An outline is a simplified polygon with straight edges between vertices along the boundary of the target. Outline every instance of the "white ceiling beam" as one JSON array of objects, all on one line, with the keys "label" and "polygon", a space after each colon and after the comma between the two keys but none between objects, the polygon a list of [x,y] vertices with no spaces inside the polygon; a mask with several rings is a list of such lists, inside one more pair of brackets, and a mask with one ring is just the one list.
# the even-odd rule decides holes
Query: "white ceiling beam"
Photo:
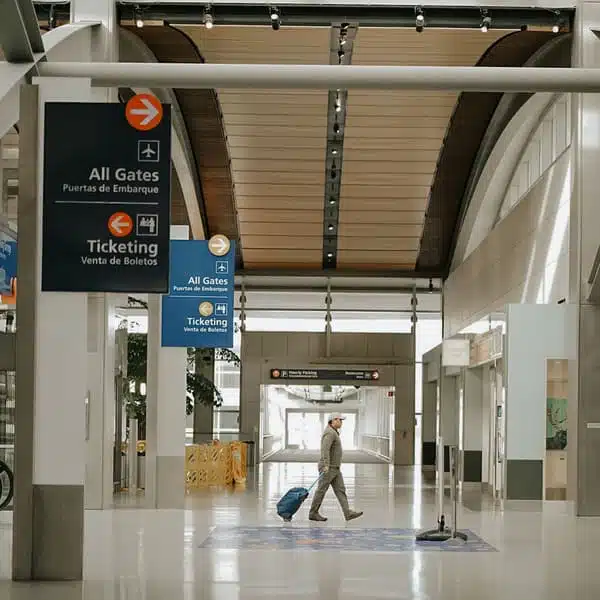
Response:
[{"label": "white ceiling beam", "polygon": [[39,65],[40,75],[54,77],[90,77],[95,85],[105,87],[129,86],[201,89],[225,88],[294,89],[389,89],[482,92],[557,92],[590,93],[600,92],[600,69],[588,68],[485,67],[438,67],[374,66],[227,64],[210,65],[206,64],[164,63],[154,64],[125,63],[50,62]]}]

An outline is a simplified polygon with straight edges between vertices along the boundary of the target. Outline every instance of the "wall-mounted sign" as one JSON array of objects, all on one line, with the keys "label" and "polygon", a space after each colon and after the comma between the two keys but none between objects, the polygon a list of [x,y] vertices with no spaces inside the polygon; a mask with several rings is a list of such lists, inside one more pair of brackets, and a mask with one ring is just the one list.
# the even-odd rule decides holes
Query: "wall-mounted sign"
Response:
[{"label": "wall-mounted sign", "polygon": [[145,94],[127,107],[117,103],[79,103],[69,102],[47,103],[45,107],[42,291],[87,292],[128,292],[164,293],[168,291],[169,263],[171,165],[171,130],[170,107],[161,105],[155,97]]},{"label": "wall-mounted sign", "polygon": [[233,347],[234,324],[235,243],[220,235],[205,241],[171,240],[171,266],[169,295],[162,298],[162,346],[170,347],[217,348],[229,348]]},{"label": "wall-mounted sign", "polygon": [[449,339],[442,342],[442,365],[445,367],[457,367],[468,366],[470,362],[470,343],[469,339]]},{"label": "wall-mounted sign", "polygon": [[380,377],[379,371],[375,370],[340,370],[318,369],[271,369],[270,374],[271,379],[280,380],[331,380],[362,381],[377,381]]}]

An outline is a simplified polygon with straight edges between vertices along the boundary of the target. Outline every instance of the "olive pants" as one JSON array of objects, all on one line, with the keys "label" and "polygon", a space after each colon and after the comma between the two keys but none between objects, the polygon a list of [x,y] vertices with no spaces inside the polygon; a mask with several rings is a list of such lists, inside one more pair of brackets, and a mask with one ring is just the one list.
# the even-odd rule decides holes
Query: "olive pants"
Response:
[{"label": "olive pants", "polygon": [[347,517],[350,513],[344,480],[339,468],[331,468],[323,474],[318,484],[317,489],[314,495],[310,510],[309,515],[314,515],[318,514],[320,508],[327,490],[331,486],[342,509],[344,516]]}]

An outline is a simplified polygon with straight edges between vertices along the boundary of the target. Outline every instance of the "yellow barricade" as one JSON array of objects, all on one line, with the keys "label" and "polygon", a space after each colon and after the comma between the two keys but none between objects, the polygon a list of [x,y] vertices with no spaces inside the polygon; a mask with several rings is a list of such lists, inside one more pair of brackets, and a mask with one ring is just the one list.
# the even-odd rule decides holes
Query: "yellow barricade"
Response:
[{"label": "yellow barricade", "polygon": [[232,451],[232,471],[234,482],[238,484],[246,483],[247,473],[247,444],[239,441],[235,441],[230,444]]}]

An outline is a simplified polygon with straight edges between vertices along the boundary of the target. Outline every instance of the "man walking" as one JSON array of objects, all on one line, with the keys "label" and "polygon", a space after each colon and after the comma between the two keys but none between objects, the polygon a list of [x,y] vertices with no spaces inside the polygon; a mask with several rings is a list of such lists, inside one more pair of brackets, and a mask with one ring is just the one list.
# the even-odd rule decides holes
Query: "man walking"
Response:
[{"label": "man walking", "polygon": [[310,508],[309,517],[311,521],[324,522],[328,519],[318,513],[329,486],[333,489],[347,521],[355,519],[363,515],[363,512],[350,511],[343,477],[340,470],[343,452],[339,432],[345,417],[340,414],[333,414],[329,417],[328,424],[321,438],[321,456],[318,466],[321,477]]}]

